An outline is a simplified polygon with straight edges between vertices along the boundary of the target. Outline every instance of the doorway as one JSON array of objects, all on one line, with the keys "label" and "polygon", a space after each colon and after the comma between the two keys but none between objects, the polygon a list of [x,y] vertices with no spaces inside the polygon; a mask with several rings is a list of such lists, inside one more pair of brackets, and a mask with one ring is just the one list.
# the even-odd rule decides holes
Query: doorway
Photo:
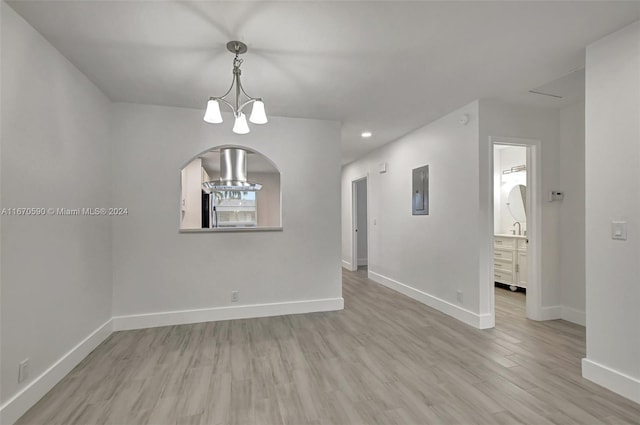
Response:
[{"label": "doorway", "polygon": [[502,138],[491,138],[492,158],[493,235],[492,233],[491,269],[492,273],[490,293],[493,316],[498,322],[508,317],[538,320],[542,320],[541,303],[540,260],[541,211],[539,159],[539,141],[524,139]]},{"label": "doorway", "polygon": [[368,269],[368,210],[367,206],[368,202],[368,185],[367,176],[353,181],[352,186],[353,205],[352,212],[352,265],[351,270],[355,271],[359,269],[364,270]]}]

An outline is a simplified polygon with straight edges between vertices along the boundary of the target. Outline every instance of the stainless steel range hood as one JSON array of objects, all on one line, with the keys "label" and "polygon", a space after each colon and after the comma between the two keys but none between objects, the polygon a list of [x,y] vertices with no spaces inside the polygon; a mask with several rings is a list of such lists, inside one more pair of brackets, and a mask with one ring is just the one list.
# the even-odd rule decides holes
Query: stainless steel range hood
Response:
[{"label": "stainless steel range hood", "polygon": [[248,181],[247,174],[247,158],[248,152],[242,148],[230,147],[220,149],[220,179],[202,183],[203,188],[207,191],[258,191],[262,188],[261,184]]}]

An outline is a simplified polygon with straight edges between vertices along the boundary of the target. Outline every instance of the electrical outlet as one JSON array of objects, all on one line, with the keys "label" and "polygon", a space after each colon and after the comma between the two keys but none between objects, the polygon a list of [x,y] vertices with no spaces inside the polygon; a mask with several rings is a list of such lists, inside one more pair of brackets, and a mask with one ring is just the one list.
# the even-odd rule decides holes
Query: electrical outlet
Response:
[{"label": "electrical outlet", "polygon": [[231,302],[238,302],[239,300],[239,292],[237,290],[233,290],[231,294]]},{"label": "electrical outlet", "polygon": [[457,290],[457,300],[460,305],[463,301],[463,292],[461,290]]},{"label": "electrical outlet", "polygon": [[28,378],[29,366],[29,358],[25,359],[19,363],[18,376],[18,383],[22,382]]}]

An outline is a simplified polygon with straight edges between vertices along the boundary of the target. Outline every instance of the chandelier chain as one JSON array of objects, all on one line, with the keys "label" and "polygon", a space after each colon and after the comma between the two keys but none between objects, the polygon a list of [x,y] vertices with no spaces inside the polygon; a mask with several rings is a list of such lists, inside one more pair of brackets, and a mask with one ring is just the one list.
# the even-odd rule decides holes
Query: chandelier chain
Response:
[{"label": "chandelier chain", "polygon": [[234,72],[235,70],[235,69],[239,69],[242,63],[243,63],[243,59],[239,58],[239,57],[237,53],[234,60]]}]

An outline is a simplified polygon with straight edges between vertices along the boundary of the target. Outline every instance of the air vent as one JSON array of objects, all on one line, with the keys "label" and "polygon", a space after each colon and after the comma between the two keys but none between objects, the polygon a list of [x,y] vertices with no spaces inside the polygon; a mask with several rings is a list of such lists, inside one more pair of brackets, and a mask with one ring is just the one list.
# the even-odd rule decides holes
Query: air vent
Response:
[{"label": "air vent", "polygon": [[549,93],[546,93],[534,90],[529,90],[529,93],[546,96],[556,98],[561,99],[564,97],[562,96]]},{"label": "air vent", "polygon": [[549,97],[552,102],[562,100],[561,104],[568,104],[566,103],[584,99],[584,92],[585,76],[584,69],[580,69],[571,72],[567,75],[534,88],[528,91],[530,93],[539,96]]}]

